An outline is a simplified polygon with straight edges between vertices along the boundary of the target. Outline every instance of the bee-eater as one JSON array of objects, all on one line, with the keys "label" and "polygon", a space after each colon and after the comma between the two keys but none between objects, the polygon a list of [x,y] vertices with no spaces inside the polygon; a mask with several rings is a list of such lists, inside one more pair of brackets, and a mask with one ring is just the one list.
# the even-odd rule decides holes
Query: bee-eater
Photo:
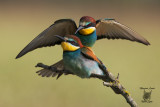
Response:
[{"label": "bee-eater", "polygon": [[113,77],[113,75],[109,72],[108,72],[106,68],[103,64],[96,56],[91,49],[92,48],[86,48],[81,42],[79,38],[73,35],[67,35],[67,37],[64,37],[56,35],[55,37],[59,38],[61,41],[61,45],[63,49],[63,58],[61,62],[61,65],[59,62],[55,64],[52,66],[48,66],[41,63],[38,63],[36,67],[41,67],[45,69],[43,69],[37,72],[37,73],[43,77],[48,77],[52,76],[53,77],[57,75],[58,74],[57,78],[58,78],[63,74],[70,74],[79,76],[81,78],[97,78],[103,80],[106,84],[110,84],[109,85],[116,94],[120,94],[124,96],[127,102],[132,106],[136,107],[137,104],[136,103],[130,95],[128,91],[120,84],[118,79],[119,75],[118,74],[117,78]]},{"label": "bee-eater", "polygon": [[149,45],[150,43],[145,39],[129,28],[124,25],[117,22],[113,19],[108,18],[96,20],[93,18],[89,16],[84,16],[80,19],[79,23],[79,27],[77,28],[75,21],[74,21],[71,19],[61,19],[54,22],[54,24],[49,27],[41,33],[34,39],[18,54],[16,58],[18,58],[35,49],[48,46],[53,46],[60,43],[59,39],[54,36],[55,35],[59,35],[63,37],[67,35],[74,35],[80,38],[80,39],[82,43],[85,47],[91,47],[94,45],[95,41],[103,38],[112,39],[124,39],[132,41],[134,41],[145,44],[145,45]]},{"label": "bee-eater", "polygon": [[59,68],[55,63],[54,66],[48,66],[41,63],[37,64],[38,67],[41,67],[46,68],[36,72],[40,75],[48,77],[52,76],[56,76],[56,74],[59,74],[58,78],[61,74],[71,74],[76,75],[82,78],[87,78],[96,77],[105,81],[106,78],[107,80],[107,76],[106,73],[105,73],[107,69],[106,68],[103,64],[96,56],[90,48],[85,49],[85,52],[84,49],[85,48],[78,37],[71,35],[66,36],[68,37],[63,37],[56,35],[55,37],[59,38],[60,42],[61,40],[61,45],[63,49],[63,58],[60,69]]},{"label": "bee-eater", "polygon": [[[150,45],[150,43],[145,39],[129,28],[124,25],[117,22],[113,19],[108,18],[96,20],[93,18],[89,16],[83,16],[80,20],[78,29],[74,20],[68,19],[63,19],[55,21],[54,24],[49,27],[41,33],[35,38],[18,54],[16,58],[18,58],[35,49],[48,46],[53,46],[57,44],[61,44],[62,47],[64,52],[63,53],[63,59],[58,62],[57,63],[50,66],[45,65],[41,63],[37,64],[37,67],[40,67],[45,68],[37,72],[40,75],[44,77],[56,76],[58,74],[57,78],[58,78],[63,74],[73,74],[78,76],[82,78],[88,78],[95,77],[101,79],[105,81],[112,82],[117,81],[115,80],[108,80],[107,77],[109,77],[108,71],[101,61],[99,60],[93,52],[91,48],[97,40],[104,38],[111,39],[124,39],[137,42],[142,43],[146,45]],[[118,91],[122,94],[127,98],[124,94],[125,92],[122,86],[122,90]],[[112,89],[117,93],[118,93],[117,88],[111,86]],[[55,36],[55,35],[59,35],[60,36]],[[114,82],[117,83],[119,82]]]}]

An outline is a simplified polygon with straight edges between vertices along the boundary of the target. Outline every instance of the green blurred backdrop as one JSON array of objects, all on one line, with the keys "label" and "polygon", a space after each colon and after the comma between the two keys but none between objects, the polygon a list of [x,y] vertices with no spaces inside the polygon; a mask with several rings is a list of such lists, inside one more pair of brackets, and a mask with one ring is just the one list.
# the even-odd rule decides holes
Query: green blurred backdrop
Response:
[{"label": "green blurred backdrop", "polygon": [[[104,18],[114,18],[118,21],[132,28],[146,38],[151,44],[150,46],[146,46],[137,43],[124,40],[102,40],[97,42],[94,47],[94,50],[96,54],[105,64],[110,71],[115,75],[120,72],[120,80],[124,87],[129,91],[140,107],[160,107],[160,94],[159,92],[160,88],[159,84],[160,78],[160,36],[160,0],[84,0],[44,0],[26,0],[0,0],[0,77],[0,107],[120,107],[127,107],[129,106],[121,95],[117,95],[109,88],[104,87],[99,79],[81,79],[75,76],[62,76],[58,81],[54,78],[43,78],[38,76],[35,72],[40,69],[34,67],[39,61],[49,65],[56,62],[62,58],[62,50],[60,46],[44,48],[38,49],[30,53],[19,59],[15,60],[16,55],[36,36],[42,31],[49,26],[56,20],[62,18],[72,18],[78,23],[80,16],[87,15],[94,17],[95,19]],[[140,90],[140,87],[151,87],[155,88],[152,92],[151,99],[153,103],[142,103],[143,90]]]}]

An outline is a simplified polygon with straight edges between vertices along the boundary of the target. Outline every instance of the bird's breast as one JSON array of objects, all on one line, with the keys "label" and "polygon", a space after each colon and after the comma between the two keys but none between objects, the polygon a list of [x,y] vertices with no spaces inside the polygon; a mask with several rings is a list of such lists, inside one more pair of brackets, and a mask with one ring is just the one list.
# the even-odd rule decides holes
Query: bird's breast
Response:
[{"label": "bird's breast", "polygon": [[83,45],[88,47],[92,47],[95,43],[97,39],[96,30],[91,34],[89,35],[83,35],[79,33],[76,34],[77,37],[79,37]]}]

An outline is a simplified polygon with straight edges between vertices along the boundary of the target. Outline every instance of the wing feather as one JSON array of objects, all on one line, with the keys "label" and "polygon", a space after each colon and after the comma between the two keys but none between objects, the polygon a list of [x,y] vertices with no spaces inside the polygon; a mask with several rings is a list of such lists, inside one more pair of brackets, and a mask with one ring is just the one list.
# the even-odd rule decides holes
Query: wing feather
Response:
[{"label": "wing feather", "polygon": [[[53,68],[55,68],[50,70],[51,69],[42,69],[36,72],[36,74],[37,72],[39,76],[46,77],[54,77],[58,75],[60,75],[60,76],[64,73],[65,74],[70,72],[66,70],[65,69],[63,64],[63,60],[61,60],[56,63],[50,66]],[[58,78],[59,78],[59,77],[58,76]]]},{"label": "wing feather", "polygon": [[54,46],[55,44],[59,44],[60,42],[61,41],[57,38],[53,36],[56,35],[64,36],[67,35],[74,34],[77,28],[77,27],[74,21],[70,19],[62,19],[55,21],[55,23],[46,29],[31,41],[17,56],[16,58],[17,58],[21,57],[27,53],[35,49],[48,46]]},{"label": "wing feather", "polygon": [[94,53],[91,48],[87,47],[83,47],[85,48],[81,48],[81,51],[82,55],[89,59],[93,60],[99,63],[99,64],[103,64],[102,63],[97,57]]},{"label": "wing feather", "polygon": [[97,37],[98,35],[97,39],[107,38],[108,39],[124,39],[132,41],[135,41],[146,45],[150,45],[150,43],[144,38],[134,31],[128,27],[115,21],[114,19],[102,19],[95,21],[97,22],[96,27]]}]

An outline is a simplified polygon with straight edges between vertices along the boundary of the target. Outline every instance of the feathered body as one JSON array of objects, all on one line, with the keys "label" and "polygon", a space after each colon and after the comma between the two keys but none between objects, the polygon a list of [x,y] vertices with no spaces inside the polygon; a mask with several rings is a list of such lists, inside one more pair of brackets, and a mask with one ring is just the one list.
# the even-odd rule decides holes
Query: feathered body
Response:
[{"label": "feathered body", "polygon": [[79,49],[75,51],[69,51],[63,52],[63,59],[64,67],[71,72],[76,75],[82,78],[88,78],[92,75],[90,74],[104,75],[102,70],[99,67],[99,66],[98,62],[94,61],[95,60],[88,59],[82,54],[80,49]]},{"label": "feathered body", "polygon": [[95,25],[96,27],[96,22],[92,17],[88,16],[83,16],[80,20],[79,25],[81,26],[86,26],[86,28],[84,27],[83,28],[78,30],[78,31],[75,35],[79,38],[84,46],[91,47],[94,45],[97,39],[96,30]]},{"label": "feathered body", "polygon": [[88,35],[83,35],[78,32],[77,34],[76,32],[76,36],[79,38],[80,38],[81,41],[84,46],[91,47],[94,45],[97,39],[96,30],[94,32]]}]

